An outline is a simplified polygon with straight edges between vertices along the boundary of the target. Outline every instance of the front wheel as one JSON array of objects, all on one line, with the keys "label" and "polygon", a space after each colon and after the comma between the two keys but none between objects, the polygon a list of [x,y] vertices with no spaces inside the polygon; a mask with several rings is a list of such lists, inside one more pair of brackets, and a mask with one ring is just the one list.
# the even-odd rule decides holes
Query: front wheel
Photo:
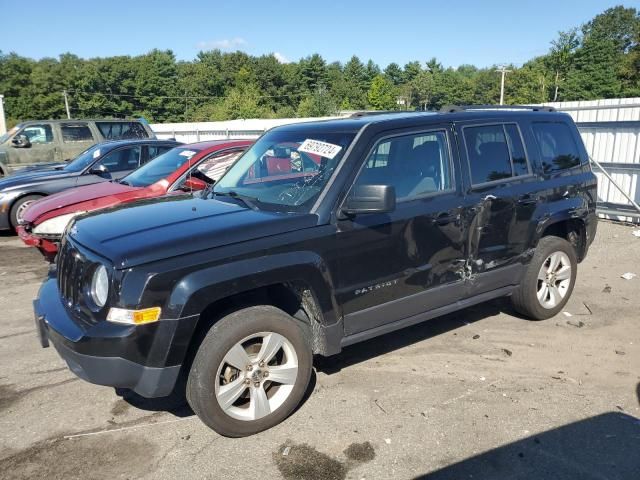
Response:
[{"label": "front wheel", "polygon": [[218,321],[207,334],[197,352],[187,380],[187,398],[193,410],[206,425],[222,435],[232,437],[240,437],[254,434],[272,427],[284,420],[293,411],[303,398],[310,379],[312,367],[312,353],[307,338],[305,325],[278,309],[268,306],[257,306],[243,309],[232,313]]},{"label": "front wheel", "polygon": [[574,287],[577,271],[577,260],[574,248],[567,240],[553,236],[548,236],[541,239],[538,243],[534,255],[520,284],[511,297],[513,306],[519,313],[536,320],[551,318],[561,311],[568,301]]},{"label": "front wheel", "polygon": [[21,223],[23,214],[30,205],[43,197],[39,195],[27,195],[17,200],[12,207],[10,213],[10,217],[11,225],[14,229]]}]

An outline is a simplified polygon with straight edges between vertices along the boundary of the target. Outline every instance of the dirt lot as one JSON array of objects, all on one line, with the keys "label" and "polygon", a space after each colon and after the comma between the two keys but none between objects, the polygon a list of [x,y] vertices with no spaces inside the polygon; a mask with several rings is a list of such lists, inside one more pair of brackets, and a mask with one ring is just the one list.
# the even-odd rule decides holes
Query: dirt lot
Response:
[{"label": "dirt lot", "polygon": [[30,306],[47,268],[35,250],[24,248],[14,236],[0,236],[0,426],[0,468],[2,479],[57,478],[249,478],[258,475],[263,479],[516,478],[640,479],[640,276],[628,281],[619,276],[626,272],[640,273],[640,239],[631,235],[631,228],[601,222],[597,240],[579,270],[577,286],[564,314],[543,322],[530,322],[512,315],[506,301],[496,301],[348,348],[339,357],[318,363],[313,393],[290,419],[270,431],[245,439],[226,439],[205,428],[186,407],[172,409],[163,401],[122,400],[112,389],[89,384],[75,378],[53,350],[38,347]]}]

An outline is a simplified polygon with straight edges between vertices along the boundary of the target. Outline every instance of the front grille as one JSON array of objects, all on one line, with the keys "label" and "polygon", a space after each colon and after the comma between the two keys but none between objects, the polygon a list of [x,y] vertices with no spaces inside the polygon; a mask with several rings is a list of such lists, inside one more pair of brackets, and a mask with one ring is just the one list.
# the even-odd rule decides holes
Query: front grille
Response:
[{"label": "front grille", "polygon": [[71,308],[78,309],[84,283],[84,279],[86,272],[87,260],[70,241],[65,241],[58,255],[57,268],[57,273],[58,285],[60,293],[67,306]]},{"label": "front grille", "polygon": [[66,308],[80,324],[87,326],[95,325],[99,320],[90,308],[85,297],[85,293],[93,268],[98,262],[87,257],[89,255],[84,253],[66,236],[60,246],[57,258],[56,273],[59,292]]}]

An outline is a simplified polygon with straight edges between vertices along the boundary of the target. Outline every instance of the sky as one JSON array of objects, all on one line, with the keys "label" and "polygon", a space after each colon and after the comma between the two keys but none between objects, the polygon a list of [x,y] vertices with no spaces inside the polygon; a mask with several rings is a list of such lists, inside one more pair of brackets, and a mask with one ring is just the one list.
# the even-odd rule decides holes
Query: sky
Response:
[{"label": "sky", "polygon": [[14,1],[0,0],[0,51],[15,53],[32,58],[53,57],[68,51],[84,58],[143,54],[154,48],[172,50],[179,60],[191,60],[202,50],[218,48],[224,51],[241,50],[254,55],[274,53],[282,62],[293,61],[317,52],[327,60],[345,62],[354,54],[364,61],[370,58],[383,67],[392,62],[402,65],[413,60],[425,61],[435,56],[445,67],[471,64],[481,67],[502,64],[520,65],[533,57],[546,53],[557,32],[579,26],[607,8],[619,4],[640,9],[640,0],[527,0],[523,1],[487,0],[385,0],[332,0],[312,1],[267,0],[221,1],[188,0],[176,1],[66,0],[62,2],[47,0],[31,0],[22,7]]}]

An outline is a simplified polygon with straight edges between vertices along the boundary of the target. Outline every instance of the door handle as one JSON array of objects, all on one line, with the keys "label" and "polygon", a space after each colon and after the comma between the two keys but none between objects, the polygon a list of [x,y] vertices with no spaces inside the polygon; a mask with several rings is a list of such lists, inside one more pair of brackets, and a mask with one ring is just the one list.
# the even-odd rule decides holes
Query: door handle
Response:
[{"label": "door handle", "polygon": [[443,213],[439,215],[432,221],[436,224],[440,226],[443,226],[453,222],[455,222],[459,219],[459,215],[446,213]]}]

